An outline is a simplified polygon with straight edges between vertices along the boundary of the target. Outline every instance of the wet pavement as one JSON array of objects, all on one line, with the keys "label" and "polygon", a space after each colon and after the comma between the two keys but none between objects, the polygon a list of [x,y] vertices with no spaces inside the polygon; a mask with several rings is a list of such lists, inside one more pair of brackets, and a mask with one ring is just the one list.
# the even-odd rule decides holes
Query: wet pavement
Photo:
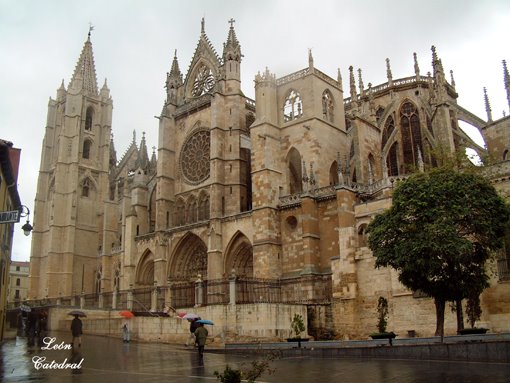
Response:
[{"label": "wet pavement", "polygon": [[[70,342],[70,335],[63,333],[52,333],[55,340],[46,350],[36,347],[27,347],[26,338],[19,338],[4,341],[0,346],[0,382],[89,382],[93,383],[130,382],[159,383],[159,382],[192,383],[218,381],[214,375],[214,371],[222,372],[227,364],[233,368],[249,369],[253,360],[263,358],[251,355],[215,353],[207,350],[201,361],[195,349],[177,345],[135,342],[123,343],[120,339],[96,336],[83,336],[82,347],[76,350],[55,349],[67,347],[61,342]],[[477,363],[352,359],[337,359],[301,357],[277,359],[269,364],[274,371],[272,375],[265,374],[257,381],[275,383],[322,382],[343,382],[380,383],[385,382],[408,383],[435,382],[501,383],[510,381],[510,364],[497,364]]]}]

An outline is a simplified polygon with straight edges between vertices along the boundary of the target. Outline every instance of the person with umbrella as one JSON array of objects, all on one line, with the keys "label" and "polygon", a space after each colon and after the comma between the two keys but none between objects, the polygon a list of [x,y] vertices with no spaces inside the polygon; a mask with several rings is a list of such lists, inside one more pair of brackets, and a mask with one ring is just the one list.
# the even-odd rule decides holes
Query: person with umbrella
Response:
[{"label": "person with umbrella", "polygon": [[71,323],[72,342],[71,344],[74,349],[75,342],[76,338],[78,341],[78,347],[81,347],[82,324],[82,322],[80,319],[78,314],[74,314],[74,318]]},{"label": "person with umbrella", "polygon": [[195,330],[199,327],[199,323],[197,323],[197,319],[198,320],[201,318],[197,316],[197,317],[189,319],[188,319],[190,322],[190,326],[189,331],[190,329],[190,335],[186,343],[186,346],[191,345],[195,345],[197,344],[195,334]]},{"label": "person with umbrella", "polygon": [[196,329],[194,333],[196,338],[196,342],[198,345],[198,350],[200,359],[201,358],[203,357],[204,349],[206,342],[208,334],[208,330],[205,328],[203,323],[200,323],[200,321],[195,321],[198,323],[198,327]]},{"label": "person with umbrella", "polygon": [[[123,323],[122,328],[123,343],[129,343],[130,341],[130,332],[127,320]],[[127,319],[131,318],[135,315],[130,311],[122,311],[121,310],[120,315]]]}]

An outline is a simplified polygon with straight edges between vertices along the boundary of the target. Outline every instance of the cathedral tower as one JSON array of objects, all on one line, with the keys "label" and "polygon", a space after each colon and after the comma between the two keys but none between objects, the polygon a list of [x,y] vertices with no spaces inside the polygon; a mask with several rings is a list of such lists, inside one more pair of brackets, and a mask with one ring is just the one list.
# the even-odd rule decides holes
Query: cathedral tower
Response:
[{"label": "cathedral tower", "polygon": [[98,250],[101,244],[103,202],[108,199],[111,125],[113,104],[106,83],[98,90],[92,46],[89,33],[67,90],[63,83],[57,91],[57,98],[49,100],[46,128],[43,144],[35,207],[34,226],[31,257],[30,298],[54,297],[93,292]]}]

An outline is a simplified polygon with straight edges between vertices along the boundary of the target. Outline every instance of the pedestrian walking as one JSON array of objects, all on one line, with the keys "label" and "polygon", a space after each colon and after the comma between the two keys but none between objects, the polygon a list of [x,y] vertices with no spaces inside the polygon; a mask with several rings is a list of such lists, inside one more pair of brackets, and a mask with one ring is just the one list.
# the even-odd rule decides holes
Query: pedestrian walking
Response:
[{"label": "pedestrian walking", "polygon": [[206,342],[208,334],[208,330],[205,328],[203,323],[199,323],[199,328],[198,326],[194,333],[196,338],[196,343],[198,344],[198,348],[199,356],[203,358],[204,349]]},{"label": "pedestrian walking", "polygon": [[127,321],[126,323],[125,321],[122,327],[122,331],[123,341],[125,343],[129,343],[130,341],[130,333],[128,325]]},{"label": "pedestrian walking", "polygon": [[74,318],[71,323],[72,343],[72,347],[74,347],[76,339],[78,342],[78,347],[81,347],[81,336],[83,332],[82,331],[82,321],[80,320],[78,315],[74,315]]},{"label": "pedestrian walking", "polygon": [[199,327],[199,323],[197,323],[197,319],[198,320],[201,318],[199,317],[191,320],[190,321],[190,326],[189,331],[190,329],[190,334],[186,342],[186,346],[192,345],[196,345],[197,344],[195,334],[194,334],[196,329]]}]

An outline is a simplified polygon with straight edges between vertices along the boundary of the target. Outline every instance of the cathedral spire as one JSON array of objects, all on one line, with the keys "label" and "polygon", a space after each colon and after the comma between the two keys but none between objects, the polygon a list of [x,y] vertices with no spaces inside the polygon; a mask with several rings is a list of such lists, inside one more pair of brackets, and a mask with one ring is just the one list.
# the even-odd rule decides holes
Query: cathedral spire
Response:
[{"label": "cathedral spire", "polygon": [[150,162],[149,160],[145,137],[145,132],[143,132],[142,135],[142,139],[140,145],[139,153],[138,158],[135,165],[136,168],[140,168],[144,170],[148,170],[148,169]]},{"label": "cathedral spire", "polygon": [[351,101],[357,101],[357,96],[356,87],[353,69],[353,65],[349,67],[350,85],[350,91]]},{"label": "cathedral spire", "polygon": [[114,144],[114,137],[112,132],[110,138],[109,158],[109,162],[110,168],[115,167],[117,163],[117,156]]},{"label": "cathedral spire", "polygon": [[417,53],[415,52],[413,53],[414,63],[414,68],[415,74],[417,79],[419,79],[420,75],[420,69],[418,63],[417,57]]},{"label": "cathedral spire", "polygon": [[226,43],[224,43],[223,58],[224,62],[231,60],[241,62],[242,55],[241,52],[241,47],[236,35],[234,27],[235,20],[232,18],[228,21],[230,25],[229,31]]},{"label": "cathedral spire", "polygon": [[69,88],[79,92],[83,90],[85,94],[96,96],[98,95],[98,91],[97,80],[94,61],[92,46],[90,39],[90,33],[93,28],[91,25],[88,35],[88,38],[84,45],[81,53],[75,68],[73,76],[70,83]]},{"label": "cathedral spire", "polygon": [[343,92],[343,84],[340,68],[338,68],[337,77],[337,82],[339,83],[339,87]]},{"label": "cathedral spire", "polygon": [[313,69],[314,65],[314,62],[312,53],[312,49],[310,47],[308,50],[308,55],[309,69]]},{"label": "cathedral spire", "polygon": [[452,87],[455,88],[456,84],[454,79],[453,70],[450,70],[451,82]]},{"label": "cathedral spire", "polygon": [[393,85],[392,74],[390,63],[390,59],[388,58],[386,58],[386,62],[387,76],[389,86],[391,86]]},{"label": "cathedral spire", "polygon": [[360,90],[360,96],[362,99],[365,95],[364,85],[363,83],[362,76],[362,72],[361,68],[358,68],[358,77],[359,81],[358,85]]},{"label": "cathedral spire", "polygon": [[492,122],[492,112],[490,104],[489,99],[487,92],[486,87],[483,88],[484,94],[484,99],[488,122]]},{"label": "cathedral spire", "polygon": [[507,99],[509,107],[510,109],[510,77],[509,72],[507,66],[506,60],[503,60],[504,79],[504,83],[507,95]]}]

